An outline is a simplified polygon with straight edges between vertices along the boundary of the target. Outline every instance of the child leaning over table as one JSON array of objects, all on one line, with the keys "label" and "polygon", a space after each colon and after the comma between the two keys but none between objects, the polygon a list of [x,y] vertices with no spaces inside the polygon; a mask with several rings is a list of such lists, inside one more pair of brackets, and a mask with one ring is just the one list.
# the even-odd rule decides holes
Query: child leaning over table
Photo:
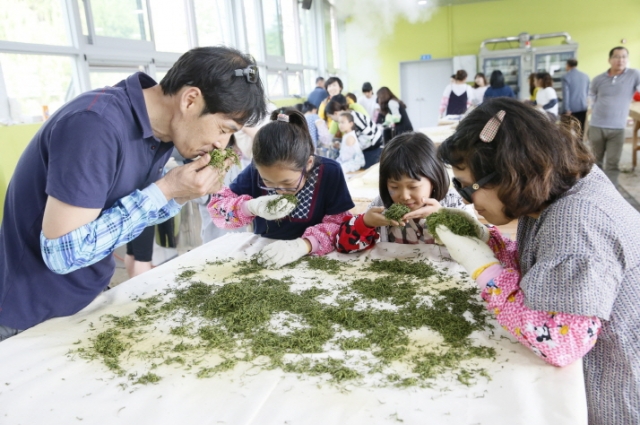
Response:
[{"label": "child leaning over table", "polygon": [[339,162],[344,173],[354,172],[362,168],[365,164],[365,159],[357,139],[353,117],[350,112],[342,112],[339,116],[338,124],[340,130],[343,135],[337,162]]},{"label": "child leaning over table", "polygon": [[[271,116],[272,121],[257,132],[253,146],[253,162],[239,174],[230,186],[213,195],[208,207],[212,219],[215,225],[222,228],[235,228],[245,226],[253,221],[255,234],[279,240],[264,247],[258,256],[258,262],[268,267],[279,268],[308,254],[323,255],[334,250],[334,238],[343,220],[351,216],[350,210],[354,205],[348,192],[343,172],[334,160],[313,156],[314,149],[305,117],[295,109],[288,108],[274,111]],[[282,194],[295,195],[297,204],[281,198]]]},{"label": "child leaning over table", "polygon": [[[438,160],[433,142],[424,133],[411,132],[395,137],[383,149],[380,160],[379,189],[380,196],[375,198],[365,213],[345,219],[340,228],[336,245],[338,252],[349,253],[369,249],[378,242],[392,242],[404,244],[434,243],[434,239],[426,227],[426,217],[442,207],[457,208],[465,211],[474,216],[473,206],[464,204],[463,200],[455,190],[449,188],[449,178],[443,163]],[[383,214],[384,210],[394,203],[403,204],[411,210],[398,222],[387,220]]]}]

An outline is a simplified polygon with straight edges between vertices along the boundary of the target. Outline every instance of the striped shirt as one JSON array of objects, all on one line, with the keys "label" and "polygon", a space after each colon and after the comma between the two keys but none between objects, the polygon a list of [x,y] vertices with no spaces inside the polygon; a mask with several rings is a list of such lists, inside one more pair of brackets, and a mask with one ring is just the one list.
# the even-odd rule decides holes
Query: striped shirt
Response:
[{"label": "striped shirt", "polygon": [[381,127],[373,122],[371,118],[359,112],[351,110],[351,114],[353,117],[355,130],[362,152],[370,148],[376,148],[380,146],[382,142],[383,131]]}]

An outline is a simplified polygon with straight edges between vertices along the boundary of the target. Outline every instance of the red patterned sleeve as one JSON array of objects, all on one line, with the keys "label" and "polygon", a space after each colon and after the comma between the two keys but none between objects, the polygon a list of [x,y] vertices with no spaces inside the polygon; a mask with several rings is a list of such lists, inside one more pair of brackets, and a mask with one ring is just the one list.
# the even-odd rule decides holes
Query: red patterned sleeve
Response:
[{"label": "red patterned sleeve", "polygon": [[223,189],[212,196],[207,208],[214,224],[219,228],[228,229],[240,228],[249,224],[253,221],[254,216],[250,214],[244,205],[247,201],[253,199],[250,195],[238,195],[225,186]]},{"label": "red patterned sleeve", "polygon": [[526,306],[524,293],[519,285],[521,278],[516,243],[503,236],[497,228],[491,228],[489,244],[501,264],[490,267],[481,274],[477,280],[482,290],[481,296],[487,304],[487,308],[494,313],[498,322],[520,342],[531,350],[546,362],[556,366],[565,366],[584,356],[594,345],[601,327],[600,318],[558,312],[533,310]]},{"label": "red patterned sleeve", "polygon": [[331,252],[335,249],[334,241],[338,232],[342,222],[352,217],[351,213],[347,211],[343,213],[334,215],[325,215],[321,223],[306,229],[301,238],[306,238],[311,243],[312,247],[311,253],[319,256],[327,254]]},{"label": "red patterned sleeve", "polygon": [[368,227],[364,222],[364,214],[345,218],[340,227],[336,240],[336,248],[338,252],[345,253],[350,253],[357,252],[372,248],[379,240],[380,236],[375,227]]}]

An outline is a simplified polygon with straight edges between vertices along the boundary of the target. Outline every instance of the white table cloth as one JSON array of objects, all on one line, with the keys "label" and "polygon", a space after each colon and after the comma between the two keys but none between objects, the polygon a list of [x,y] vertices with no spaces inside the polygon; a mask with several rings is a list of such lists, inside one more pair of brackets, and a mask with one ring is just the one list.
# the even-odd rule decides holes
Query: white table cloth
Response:
[{"label": "white table cloth", "polygon": [[[487,360],[481,365],[489,371],[492,380],[481,379],[473,386],[467,387],[452,379],[443,377],[434,388],[402,388],[349,385],[342,389],[313,377],[303,378],[277,370],[260,371],[241,366],[208,379],[199,379],[183,370],[163,370],[163,378],[158,384],[119,386],[123,378],[117,378],[99,361],[90,362],[66,355],[77,340],[89,338],[88,323],[100,324],[100,317],[106,314],[130,314],[138,305],[132,298],[149,296],[163,291],[185,267],[202,266],[205,261],[232,255],[251,255],[272,241],[245,233],[226,235],[102,294],[86,308],[74,316],[50,320],[0,343],[0,425],[105,424],[261,424],[380,424],[393,423],[416,424],[550,424],[586,424],[586,405],[581,361],[561,369],[547,365],[513,339],[496,324],[495,336],[479,334],[477,344],[493,346],[498,353],[495,361]],[[356,260],[358,256],[384,259],[413,257],[420,254],[441,262],[441,248],[432,245],[406,246],[394,244],[379,244],[375,249],[359,255],[330,254],[332,258]],[[439,262],[454,274],[461,270],[457,264]]]}]

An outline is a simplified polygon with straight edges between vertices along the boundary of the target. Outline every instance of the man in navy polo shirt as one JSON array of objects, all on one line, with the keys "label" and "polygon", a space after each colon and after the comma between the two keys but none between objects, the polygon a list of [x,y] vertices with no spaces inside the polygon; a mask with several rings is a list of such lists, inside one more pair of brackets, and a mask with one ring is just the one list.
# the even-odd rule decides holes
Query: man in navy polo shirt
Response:
[{"label": "man in navy polo shirt", "polygon": [[[0,341],[50,318],[74,314],[86,306],[107,287],[115,267],[111,254],[115,248],[135,238],[146,227],[166,220],[176,214],[184,202],[219,190],[222,177],[219,171],[207,166],[212,149],[225,149],[231,135],[245,125],[257,123],[266,113],[263,88],[253,59],[236,50],[222,47],[195,48],[181,56],[159,85],[144,73],[137,73],[114,86],[84,93],[62,107],[48,119],[30,143],[21,157],[8,187],[0,233]],[[161,175],[174,145],[184,158],[201,158]]]}]

